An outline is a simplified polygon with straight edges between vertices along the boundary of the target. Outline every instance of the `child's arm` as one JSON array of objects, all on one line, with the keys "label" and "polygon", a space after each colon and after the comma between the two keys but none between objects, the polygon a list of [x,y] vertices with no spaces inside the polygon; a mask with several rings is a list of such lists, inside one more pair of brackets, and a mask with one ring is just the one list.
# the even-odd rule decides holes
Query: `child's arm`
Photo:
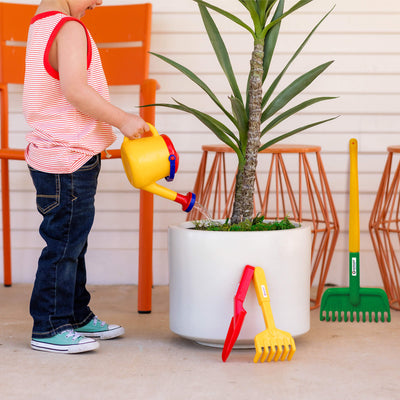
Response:
[{"label": "child's arm", "polygon": [[138,116],[126,112],[110,103],[97,93],[87,82],[87,39],[85,31],[83,27],[80,23],[73,21],[68,21],[60,30],[52,47],[50,55],[50,62],[55,69],[59,72],[61,88],[67,100],[77,109],[88,116],[116,127],[126,136],[131,139],[140,137],[143,133],[149,129],[144,120]]}]

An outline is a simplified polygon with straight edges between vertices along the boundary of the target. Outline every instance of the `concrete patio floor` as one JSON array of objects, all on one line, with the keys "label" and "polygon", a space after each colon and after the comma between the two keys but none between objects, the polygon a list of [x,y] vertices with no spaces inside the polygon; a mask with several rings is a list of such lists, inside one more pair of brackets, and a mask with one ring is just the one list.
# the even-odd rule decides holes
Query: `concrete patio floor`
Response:
[{"label": "concrete patio floor", "polygon": [[311,330],[305,335],[296,339],[297,351],[291,361],[253,364],[254,350],[233,350],[227,362],[221,362],[221,350],[202,346],[177,336],[169,330],[168,315],[168,286],[153,288],[153,309],[151,314],[137,314],[137,286],[91,286],[92,308],[103,320],[124,325],[126,333],[123,338],[101,342],[100,349],[94,352],[75,355],[61,355],[34,351],[29,348],[31,324],[28,308],[31,286],[17,284],[9,288],[0,287],[0,400],[23,399],[59,400],[68,399],[137,399],[184,400],[231,399],[308,399],[339,399],[343,400],[396,399],[400,396],[399,368],[400,364],[400,312],[392,310],[392,323],[319,322],[319,310],[311,311]]}]

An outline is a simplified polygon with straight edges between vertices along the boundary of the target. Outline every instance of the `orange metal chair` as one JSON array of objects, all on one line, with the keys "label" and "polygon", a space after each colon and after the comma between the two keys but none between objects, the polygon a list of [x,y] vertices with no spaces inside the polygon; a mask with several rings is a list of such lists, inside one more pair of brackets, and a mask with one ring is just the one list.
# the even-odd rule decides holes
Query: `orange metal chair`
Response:
[{"label": "orange metal chair", "polygon": [[[320,154],[321,146],[305,145],[275,144],[261,152],[259,159],[254,200],[254,216],[259,211],[268,219],[281,219],[287,216],[291,219],[298,222],[310,222],[312,226],[312,266],[310,278],[311,285],[318,279],[316,295],[310,299],[312,309],[319,307],[329,268],[339,233],[339,224],[333,200]],[[224,219],[231,215],[234,197],[235,176],[229,176],[226,154],[233,154],[233,149],[223,144],[202,146],[203,153],[193,191],[197,196],[197,201],[207,208],[213,218]],[[187,216],[188,221],[204,218],[198,209],[193,209]],[[213,160],[207,167],[207,157],[214,154]],[[315,155],[315,159],[311,160],[311,155]],[[265,182],[261,182],[263,175]]]},{"label": "orange metal chair", "polygon": [[[155,95],[158,85],[156,81],[148,78],[151,31],[151,18],[152,8],[151,4],[137,4],[133,5],[101,6],[87,13],[83,20],[99,47],[105,72],[110,85],[140,85],[140,105],[155,103]],[[0,146],[3,232],[4,286],[12,285],[11,262],[9,172],[9,160],[24,160],[24,149],[9,149],[8,108],[8,84],[23,84],[24,75],[25,47],[30,21],[38,5],[0,3],[0,83],[1,105],[1,135]],[[138,311],[146,313],[151,311],[153,215],[153,195],[147,192],[141,191],[140,196],[139,244]],[[155,113],[154,107],[140,108],[140,116],[154,125]],[[120,158],[120,150],[109,150],[112,158]]]}]

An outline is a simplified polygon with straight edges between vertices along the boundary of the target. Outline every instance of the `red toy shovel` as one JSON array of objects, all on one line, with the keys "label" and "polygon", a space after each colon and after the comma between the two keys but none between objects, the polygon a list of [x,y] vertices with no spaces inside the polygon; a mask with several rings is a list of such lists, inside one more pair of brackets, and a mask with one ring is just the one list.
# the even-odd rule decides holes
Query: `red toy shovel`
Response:
[{"label": "red toy shovel", "polygon": [[251,281],[253,277],[254,271],[254,267],[247,265],[244,270],[234,300],[234,315],[232,318],[225,341],[222,353],[222,359],[225,363],[239,335],[245,316],[247,313],[243,307],[243,303],[249,287]]}]

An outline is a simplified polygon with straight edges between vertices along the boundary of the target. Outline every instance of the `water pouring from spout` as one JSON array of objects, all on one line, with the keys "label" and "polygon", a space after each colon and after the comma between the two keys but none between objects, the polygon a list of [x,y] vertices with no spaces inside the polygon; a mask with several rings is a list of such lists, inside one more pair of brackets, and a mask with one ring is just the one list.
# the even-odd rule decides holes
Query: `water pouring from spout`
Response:
[{"label": "water pouring from spout", "polygon": [[205,220],[207,224],[211,224],[213,222],[212,217],[209,212],[207,208],[202,204],[197,201],[195,201],[195,203],[192,209],[199,212],[201,217],[203,217],[199,219],[203,219]]}]

